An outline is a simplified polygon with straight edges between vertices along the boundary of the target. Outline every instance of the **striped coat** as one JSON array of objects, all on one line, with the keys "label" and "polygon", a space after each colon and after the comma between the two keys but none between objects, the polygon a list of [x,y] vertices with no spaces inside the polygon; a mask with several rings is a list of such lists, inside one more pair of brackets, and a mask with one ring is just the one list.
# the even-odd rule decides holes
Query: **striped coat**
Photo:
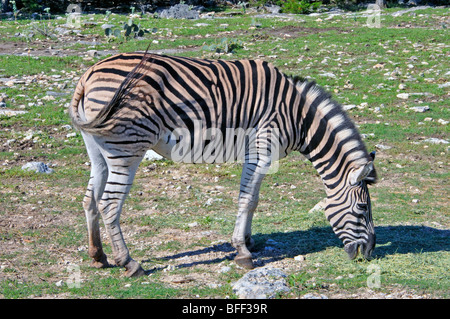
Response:
[{"label": "striped coat", "polygon": [[98,218],[102,216],[113,245],[113,251],[116,264],[124,266],[129,276],[143,274],[143,269],[130,256],[120,231],[119,218],[123,202],[132,184],[136,170],[146,150],[152,149],[166,157],[189,163],[218,163],[239,160],[243,161],[243,172],[241,177],[238,213],[232,242],[238,253],[234,261],[243,266],[251,268],[251,219],[258,202],[260,184],[274,162],[295,150],[299,151],[309,159],[322,177],[327,193],[326,215],[338,237],[343,241],[346,250],[351,258],[355,257],[359,248],[367,258],[373,249],[375,242],[370,201],[367,185],[375,181],[374,154],[368,154],[355,127],[340,106],[313,82],[303,82],[285,75],[271,64],[258,60],[223,61],[163,56],[144,53],[126,53],[107,58],[92,67],[80,78],[69,111],[73,123],[82,133],[92,164],[91,178],[84,202],[88,225],[90,253],[94,266],[103,267],[108,265],[98,234]]}]

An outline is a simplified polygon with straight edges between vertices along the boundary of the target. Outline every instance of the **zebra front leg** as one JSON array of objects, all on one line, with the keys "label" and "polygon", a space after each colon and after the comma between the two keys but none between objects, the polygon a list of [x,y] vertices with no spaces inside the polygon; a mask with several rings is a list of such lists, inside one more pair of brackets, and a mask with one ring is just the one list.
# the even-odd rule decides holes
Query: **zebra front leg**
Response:
[{"label": "zebra front leg", "polygon": [[238,253],[234,260],[240,266],[250,269],[254,268],[249,249],[251,249],[254,243],[251,237],[251,226],[253,214],[257,206],[258,202],[260,185],[264,177],[257,163],[253,164],[246,162],[244,165],[241,180],[241,185],[239,199],[239,208],[232,238],[232,244],[237,249]]},{"label": "zebra front leg", "polygon": [[[142,157],[136,156],[132,162],[128,161],[108,161],[108,168],[109,166],[108,179],[100,203],[99,208],[108,234],[110,239],[116,265],[126,268],[125,276],[132,277],[144,275],[145,273],[140,264],[131,258],[127,247],[124,240],[119,222],[123,204],[130,190],[137,169]],[[114,159],[118,159],[118,156],[114,156]]]}]

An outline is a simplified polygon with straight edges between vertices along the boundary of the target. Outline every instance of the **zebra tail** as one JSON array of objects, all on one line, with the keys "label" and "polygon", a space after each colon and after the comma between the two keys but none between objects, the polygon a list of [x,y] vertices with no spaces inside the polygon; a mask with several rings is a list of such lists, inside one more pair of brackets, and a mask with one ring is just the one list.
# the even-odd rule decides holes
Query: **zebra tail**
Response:
[{"label": "zebra tail", "polygon": [[129,98],[129,94],[139,81],[141,81],[146,75],[145,64],[149,59],[148,46],[141,60],[124,79],[116,91],[110,102],[102,108],[95,118],[90,121],[86,121],[82,115],[81,117],[79,103],[81,102],[83,111],[84,109],[84,79],[87,73],[82,77],[78,83],[69,109],[69,113],[72,123],[75,128],[94,135],[110,135],[110,130],[111,122],[114,122],[114,116],[126,103]]}]

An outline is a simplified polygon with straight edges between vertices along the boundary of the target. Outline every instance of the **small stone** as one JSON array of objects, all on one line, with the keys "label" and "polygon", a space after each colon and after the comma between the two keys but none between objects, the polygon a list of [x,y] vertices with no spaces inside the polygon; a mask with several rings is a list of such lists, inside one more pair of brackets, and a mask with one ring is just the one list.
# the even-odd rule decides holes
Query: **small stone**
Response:
[{"label": "small stone", "polygon": [[295,256],[294,259],[294,260],[299,261],[305,261],[305,256],[301,255],[297,255],[299,256]]},{"label": "small stone", "polygon": [[309,293],[302,296],[302,299],[328,299],[328,297],[322,294],[317,294]]},{"label": "small stone", "polygon": [[412,203],[416,203],[415,204],[419,202],[419,199],[414,199],[413,198]]},{"label": "small stone", "polygon": [[438,123],[444,125],[446,125],[450,122],[442,119],[438,119]]},{"label": "small stone", "polygon": [[377,144],[376,146],[375,144],[375,147],[381,150],[388,150],[392,148],[393,147],[381,144]]},{"label": "small stone", "polygon": [[115,28],[115,25],[113,24],[104,24],[100,27],[104,30],[108,28],[113,29],[111,28]]},{"label": "small stone", "polygon": [[154,151],[152,150],[148,150],[144,156],[144,160],[152,161],[159,160],[163,159],[164,157],[158,154]]},{"label": "small stone", "polygon": [[41,99],[48,101],[54,101],[55,99],[56,98],[52,95],[47,95],[45,96]]},{"label": "small stone", "polygon": [[98,55],[98,51],[96,50],[90,50],[86,51],[86,54],[90,57],[97,57]]},{"label": "small stone", "polygon": [[226,273],[230,271],[232,269],[230,268],[232,267],[226,266],[223,267],[217,272],[222,273]]},{"label": "small stone", "polygon": [[409,94],[407,93],[399,93],[401,94],[397,94],[397,97],[401,99],[405,99],[405,100],[409,98]]},{"label": "small stone", "polygon": [[330,72],[325,72],[320,74],[319,75],[319,76],[331,78],[336,78],[336,75]]},{"label": "small stone", "polygon": [[430,110],[429,106],[417,106],[415,107],[414,107],[409,108],[415,112],[419,113],[423,113]]},{"label": "small stone", "polygon": [[424,140],[424,142],[430,143],[433,144],[447,144],[450,142],[448,141],[443,139],[435,138],[429,138]]},{"label": "small stone", "polygon": [[352,104],[348,105],[343,105],[343,109],[347,111],[357,107],[356,105]]},{"label": "small stone", "polygon": [[37,173],[43,173],[50,174],[54,172],[54,170],[48,167],[48,165],[41,162],[30,162],[22,166],[22,170],[31,171],[33,171]]},{"label": "small stone", "polygon": [[270,299],[276,297],[277,294],[281,292],[289,292],[290,290],[287,284],[286,279],[287,276],[281,269],[268,267],[263,267],[252,270],[248,272],[233,285],[233,292],[241,299]]},{"label": "small stone", "polygon": [[193,223],[189,223],[188,226],[192,228],[193,227],[197,227],[198,226],[198,222],[191,222]]}]

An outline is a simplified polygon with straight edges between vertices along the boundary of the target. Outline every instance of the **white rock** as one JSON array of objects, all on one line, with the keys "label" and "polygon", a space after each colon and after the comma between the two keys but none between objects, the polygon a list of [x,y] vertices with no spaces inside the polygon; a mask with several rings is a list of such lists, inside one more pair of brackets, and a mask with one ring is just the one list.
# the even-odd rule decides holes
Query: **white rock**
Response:
[{"label": "white rock", "polygon": [[423,113],[430,110],[429,106],[417,106],[415,107],[414,107],[409,108],[415,112],[419,113]]},{"label": "white rock", "polygon": [[154,151],[152,150],[148,150],[144,156],[144,160],[152,161],[156,160],[160,160],[164,158],[164,157],[158,154]]},{"label": "white rock", "polygon": [[28,113],[27,111],[18,110],[14,110],[2,109],[0,111],[0,116],[3,115],[8,117],[15,116]]},{"label": "white rock", "polygon": [[30,162],[22,166],[22,170],[33,171],[37,173],[43,173],[50,174],[54,172],[54,170],[48,167],[48,165],[41,162]]},{"label": "white rock", "polygon": [[356,105],[352,104],[348,105],[343,105],[343,109],[347,111],[357,107]]},{"label": "white rock", "polygon": [[450,142],[448,141],[443,139],[435,138],[429,138],[424,140],[424,142],[430,143],[433,144],[447,144]]},{"label": "white rock", "polygon": [[226,266],[223,267],[217,272],[222,273],[226,273],[230,271],[232,269],[230,268],[232,267]]},{"label": "white rock", "polygon": [[391,146],[387,146],[382,144],[378,144],[376,145],[375,146],[375,147],[381,150],[388,150],[392,148]]},{"label": "white rock", "polygon": [[401,99],[405,99],[405,100],[409,98],[409,94],[407,93],[399,93],[401,94],[397,94],[397,97]]},{"label": "white rock", "polygon": [[290,290],[285,279],[287,276],[281,269],[268,267],[263,267],[252,270],[248,272],[239,280],[233,285],[233,292],[241,299],[270,299],[276,297],[277,293],[284,292],[289,292]]},{"label": "white rock", "polygon": [[336,75],[330,72],[325,72],[318,75],[320,76],[332,78],[336,78]]}]

